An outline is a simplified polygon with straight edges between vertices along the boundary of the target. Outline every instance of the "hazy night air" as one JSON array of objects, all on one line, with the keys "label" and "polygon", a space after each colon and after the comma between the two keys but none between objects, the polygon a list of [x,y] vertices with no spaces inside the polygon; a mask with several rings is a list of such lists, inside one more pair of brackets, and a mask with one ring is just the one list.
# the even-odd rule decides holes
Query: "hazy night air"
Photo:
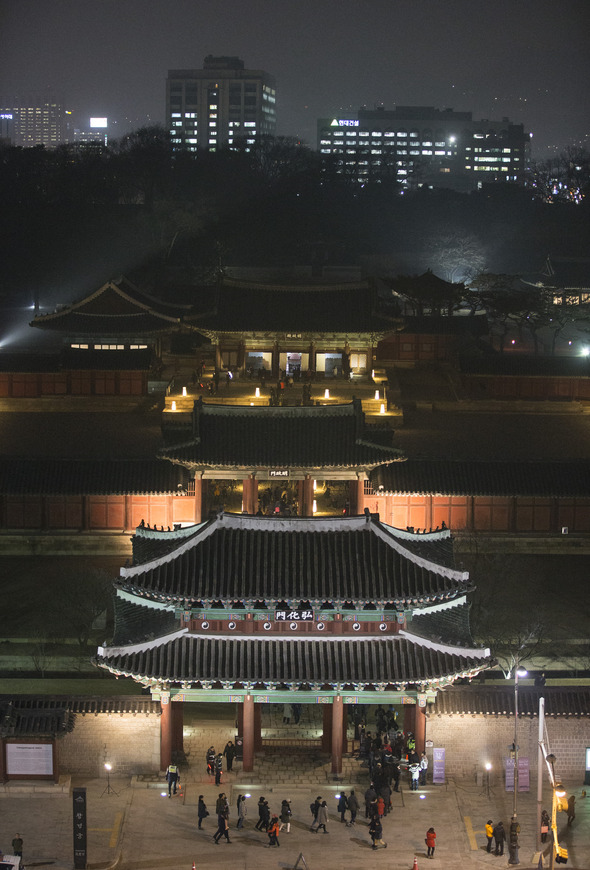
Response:
[{"label": "hazy night air", "polygon": [[0,7],[3,42],[0,73],[2,95],[40,92],[47,86],[80,116],[108,116],[113,137],[149,123],[164,123],[166,70],[200,67],[206,54],[241,56],[249,68],[266,70],[278,80],[278,134],[299,137],[315,149],[316,119],[366,106],[427,105],[473,111],[474,117],[501,120],[505,115],[533,134],[534,155],[541,159],[572,145],[588,145],[588,81],[590,71],[586,42],[590,24],[590,4],[583,0],[532,0],[484,2],[480,0],[370,0],[361,4],[356,0],[279,0],[259,0],[255,5],[226,0],[102,0],[98,3],[70,0],[48,3],[43,0],[3,0]]}]

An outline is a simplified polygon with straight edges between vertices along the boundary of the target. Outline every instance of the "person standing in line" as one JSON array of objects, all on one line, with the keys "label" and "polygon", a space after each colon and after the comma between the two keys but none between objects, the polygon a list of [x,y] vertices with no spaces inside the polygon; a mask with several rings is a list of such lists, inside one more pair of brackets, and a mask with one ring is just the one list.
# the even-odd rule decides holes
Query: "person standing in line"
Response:
[{"label": "person standing in line", "polygon": [[541,836],[541,842],[546,843],[549,831],[550,825],[550,818],[548,812],[543,809],[541,817],[541,826],[540,830]]},{"label": "person standing in line", "polygon": [[209,814],[207,807],[204,801],[204,796],[199,794],[198,803],[198,829],[202,829],[202,822]]},{"label": "person standing in line", "polygon": [[166,778],[168,782],[168,797],[171,798],[171,792],[176,796],[177,789],[177,785],[180,779],[178,765],[170,763],[168,766],[166,774]]},{"label": "person standing in line", "polygon": [[219,785],[221,782],[221,778],[223,771],[223,756],[220,752],[215,758],[214,766],[215,774],[215,785]]},{"label": "person standing in line", "polygon": [[229,837],[229,822],[227,810],[223,810],[218,816],[218,829],[213,838],[216,844],[219,844],[220,837],[224,836],[228,844],[232,842]]},{"label": "person standing in line", "polygon": [[279,831],[280,829],[278,817],[275,815],[273,815],[270,821],[269,827],[267,832],[269,837],[269,842],[268,846],[271,847],[275,844],[278,848],[280,845],[278,838]]},{"label": "person standing in line", "polygon": [[322,800],[321,796],[317,796],[315,800],[310,806],[310,810],[312,815],[312,822],[310,830],[317,834],[318,813],[321,805]]},{"label": "person standing in line", "polygon": [[340,814],[340,819],[341,823],[346,823],[346,812],[348,808],[348,802],[346,792],[341,791],[339,798],[338,805],[338,811]]},{"label": "person standing in line", "polygon": [[373,850],[377,850],[380,845],[383,848],[387,848],[387,843],[384,842],[382,838],[383,834],[382,824],[378,816],[374,816],[370,821],[369,832],[373,842],[372,847]]},{"label": "person standing in line", "polygon": [[246,799],[245,795],[239,794],[237,801],[237,813],[238,817],[237,828],[239,830],[242,828],[247,814],[246,803]]},{"label": "person standing in line", "polygon": [[351,816],[350,820],[347,824],[347,826],[351,826],[355,824],[358,811],[360,807],[358,800],[353,789],[351,792],[348,798],[348,809],[350,810]]},{"label": "person standing in line", "polygon": [[485,832],[487,840],[487,847],[486,851],[490,854],[492,849],[493,833],[494,828],[492,820],[488,820],[485,826]]},{"label": "person standing in line", "polygon": [[320,828],[323,828],[323,833],[325,834],[329,833],[327,830],[328,815],[327,802],[323,800],[318,810],[317,819],[317,827],[316,832],[319,832]]},{"label": "person standing in line", "polygon": [[496,825],[493,830],[494,839],[495,843],[495,851],[494,853],[496,856],[504,854],[504,843],[506,839],[506,836],[502,820],[501,822],[500,820]]},{"label": "person standing in line", "polygon": [[280,820],[281,824],[280,823],[279,831],[286,829],[286,833],[290,833],[290,820],[292,813],[290,806],[290,800],[284,799],[281,806]]},{"label": "person standing in line", "polygon": [[422,751],[419,764],[420,769],[419,784],[425,786],[427,782],[428,760],[425,752]]},{"label": "person standing in line", "polygon": [[433,858],[434,856],[436,841],[436,833],[434,828],[430,827],[426,834],[427,856],[429,858]]},{"label": "person standing in line", "polygon": [[206,753],[206,757],[207,773],[210,777],[214,775],[214,766],[216,754],[213,746],[210,746]]},{"label": "person standing in line", "polygon": [[20,868],[25,868],[22,862],[23,846],[23,840],[20,834],[16,833],[15,837],[13,838],[12,843],[13,855],[20,857]]},{"label": "person standing in line", "polygon": [[234,744],[230,739],[227,743],[224,749],[223,755],[225,756],[226,762],[226,768],[228,773],[233,771],[233,762],[235,758],[236,754],[236,749]]},{"label": "person standing in line", "polygon": [[283,724],[290,724],[291,718],[291,713],[292,713],[290,704],[283,704]]},{"label": "person standing in line", "polygon": [[372,803],[376,800],[377,796],[373,783],[371,783],[369,788],[365,792],[364,796],[365,800],[365,818],[370,818],[370,811]]}]

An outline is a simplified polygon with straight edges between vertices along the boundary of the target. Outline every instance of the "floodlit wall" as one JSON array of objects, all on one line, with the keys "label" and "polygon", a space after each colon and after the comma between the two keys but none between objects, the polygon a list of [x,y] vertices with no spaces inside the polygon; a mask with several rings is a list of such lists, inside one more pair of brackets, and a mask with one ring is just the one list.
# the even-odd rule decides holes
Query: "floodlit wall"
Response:
[{"label": "floodlit wall", "polygon": [[[426,728],[426,740],[433,742],[435,748],[444,747],[446,751],[446,773],[449,778],[480,778],[487,762],[492,763],[491,787],[503,788],[504,759],[508,756],[508,747],[514,742],[514,718],[493,715],[469,714],[440,715],[428,714]],[[545,723],[551,750],[556,757],[555,770],[557,777],[566,781],[584,783],[585,767],[585,747],[590,745],[590,717],[546,717]],[[531,774],[531,791],[536,789],[538,742],[538,717],[520,717],[518,721],[518,733],[519,757],[528,757]],[[426,752],[433,753],[431,747]]]},{"label": "floodlit wall", "polygon": [[160,716],[153,713],[128,713],[77,714],[74,730],[57,741],[60,773],[100,777],[105,776],[104,765],[107,761],[113,766],[112,777],[146,774],[158,772],[160,762]]}]

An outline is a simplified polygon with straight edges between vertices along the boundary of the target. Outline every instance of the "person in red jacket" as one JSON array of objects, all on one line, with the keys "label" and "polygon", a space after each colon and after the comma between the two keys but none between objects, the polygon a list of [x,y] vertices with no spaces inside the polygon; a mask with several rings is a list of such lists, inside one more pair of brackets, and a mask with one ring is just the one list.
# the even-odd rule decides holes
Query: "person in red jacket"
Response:
[{"label": "person in red jacket", "polygon": [[426,834],[427,856],[429,858],[433,858],[435,849],[436,839],[436,833],[433,827],[430,827]]}]

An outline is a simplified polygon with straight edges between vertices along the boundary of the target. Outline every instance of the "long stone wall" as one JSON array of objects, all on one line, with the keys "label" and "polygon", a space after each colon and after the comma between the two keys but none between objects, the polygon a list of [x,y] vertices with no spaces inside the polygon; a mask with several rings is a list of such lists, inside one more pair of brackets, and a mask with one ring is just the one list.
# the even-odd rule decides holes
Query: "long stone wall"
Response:
[{"label": "long stone wall", "polygon": [[[160,716],[153,714],[99,714],[77,715],[74,731],[58,741],[58,756],[61,774],[79,774],[93,777],[104,776],[104,762],[113,764],[113,775],[153,774],[159,770],[160,754]],[[504,760],[514,739],[514,721],[512,717],[490,715],[428,714],[426,728],[426,739],[436,747],[444,747],[446,751],[446,776],[452,778],[476,780],[482,773],[487,762],[492,764],[492,778],[498,788],[503,781]],[[546,717],[546,724],[551,750],[556,756],[555,772],[560,779],[583,782],[585,770],[585,748],[590,745],[590,717]],[[529,758],[532,784],[537,771],[538,737],[538,718],[520,717],[518,723],[518,740],[520,756]]]},{"label": "long stone wall", "polygon": [[94,778],[105,775],[104,764],[108,761],[113,767],[113,776],[153,773],[159,771],[160,757],[160,717],[153,714],[102,713],[98,714],[77,714],[74,730],[58,741],[58,756],[60,773],[86,775]]},{"label": "long stone wall", "polygon": [[[508,747],[514,742],[514,717],[472,714],[436,715],[431,714],[427,716],[426,739],[433,742],[435,748],[444,747],[446,751],[446,775],[450,777],[474,779],[485,770],[485,763],[492,763],[492,780],[499,786],[503,781],[504,761],[509,755]],[[555,772],[558,778],[583,782],[585,770],[585,748],[590,745],[590,717],[546,717],[545,724],[551,750],[556,757]],[[519,717],[517,727],[517,742],[519,746],[519,757],[529,757],[531,781],[536,778],[538,754],[538,718]]]}]

